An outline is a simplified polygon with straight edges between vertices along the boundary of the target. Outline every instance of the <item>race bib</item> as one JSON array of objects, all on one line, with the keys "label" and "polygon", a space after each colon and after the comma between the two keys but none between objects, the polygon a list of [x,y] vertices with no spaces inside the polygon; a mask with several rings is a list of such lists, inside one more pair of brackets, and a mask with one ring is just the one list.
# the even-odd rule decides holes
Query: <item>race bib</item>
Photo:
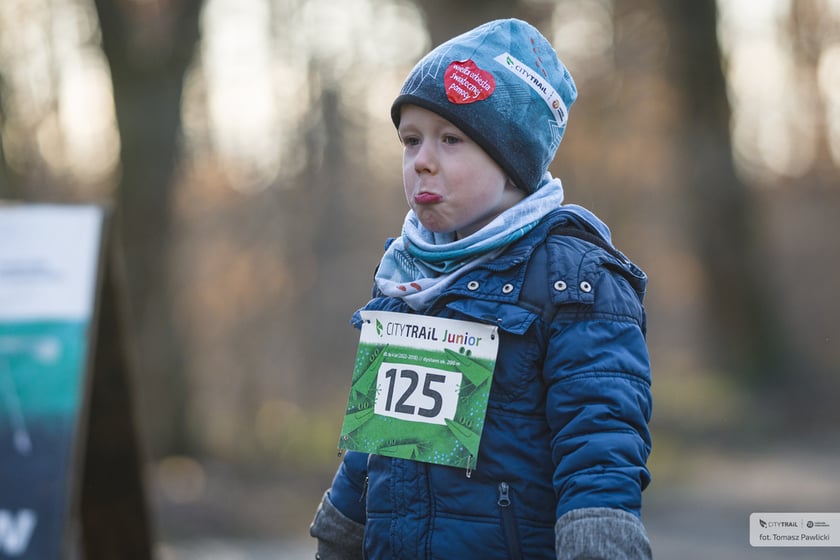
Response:
[{"label": "race bib", "polygon": [[347,408],[339,442],[339,448],[470,469],[475,467],[498,349],[498,335],[496,326],[427,316],[379,311],[361,311],[363,322]]}]

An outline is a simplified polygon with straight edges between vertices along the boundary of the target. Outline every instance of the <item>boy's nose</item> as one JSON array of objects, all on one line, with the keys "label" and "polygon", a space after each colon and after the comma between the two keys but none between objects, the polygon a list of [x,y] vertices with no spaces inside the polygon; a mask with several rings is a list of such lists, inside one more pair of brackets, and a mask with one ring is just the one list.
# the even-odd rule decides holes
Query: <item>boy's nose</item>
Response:
[{"label": "boy's nose", "polygon": [[414,160],[415,171],[419,174],[425,172],[434,173],[437,168],[437,158],[434,152],[434,147],[427,142],[424,142],[419,149]]}]

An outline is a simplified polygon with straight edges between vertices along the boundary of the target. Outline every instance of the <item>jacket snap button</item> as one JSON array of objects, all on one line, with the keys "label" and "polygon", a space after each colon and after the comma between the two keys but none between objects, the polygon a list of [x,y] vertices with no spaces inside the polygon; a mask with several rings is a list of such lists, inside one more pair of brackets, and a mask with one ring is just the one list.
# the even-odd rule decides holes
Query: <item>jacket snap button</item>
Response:
[{"label": "jacket snap button", "polygon": [[477,290],[479,287],[479,282],[472,280],[474,281],[470,281],[467,285],[468,290],[473,291]]},{"label": "jacket snap button", "polygon": [[555,282],[553,286],[556,291],[562,291],[566,290],[567,286],[565,282],[561,280]]},{"label": "jacket snap button", "polygon": [[514,288],[513,284],[507,283],[509,284],[505,284],[502,288],[502,292],[505,294],[508,294],[512,292]]},{"label": "jacket snap button", "polygon": [[584,292],[588,293],[592,291],[592,287],[590,283],[586,281],[582,281],[580,284],[580,289]]}]

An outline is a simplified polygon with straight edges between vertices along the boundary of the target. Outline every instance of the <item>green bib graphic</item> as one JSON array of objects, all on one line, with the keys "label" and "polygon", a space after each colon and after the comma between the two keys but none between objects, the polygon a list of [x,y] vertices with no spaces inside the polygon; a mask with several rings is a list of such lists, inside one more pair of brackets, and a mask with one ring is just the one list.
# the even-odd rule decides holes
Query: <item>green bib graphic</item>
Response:
[{"label": "green bib graphic", "polygon": [[347,408],[338,448],[470,469],[475,467],[498,348],[497,326],[417,315],[377,311],[362,311],[363,324]]}]

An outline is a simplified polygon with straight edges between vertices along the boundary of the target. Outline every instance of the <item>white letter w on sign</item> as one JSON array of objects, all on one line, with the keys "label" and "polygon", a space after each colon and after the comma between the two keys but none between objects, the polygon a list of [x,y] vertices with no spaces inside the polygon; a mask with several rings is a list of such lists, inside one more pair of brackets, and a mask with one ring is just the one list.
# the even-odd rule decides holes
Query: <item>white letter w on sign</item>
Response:
[{"label": "white letter w on sign", "polygon": [[15,556],[23,554],[27,548],[32,534],[37,521],[37,517],[34,511],[25,509],[19,511],[16,516],[11,511],[4,510],[0,510],[0,552],[10,556]]}]

